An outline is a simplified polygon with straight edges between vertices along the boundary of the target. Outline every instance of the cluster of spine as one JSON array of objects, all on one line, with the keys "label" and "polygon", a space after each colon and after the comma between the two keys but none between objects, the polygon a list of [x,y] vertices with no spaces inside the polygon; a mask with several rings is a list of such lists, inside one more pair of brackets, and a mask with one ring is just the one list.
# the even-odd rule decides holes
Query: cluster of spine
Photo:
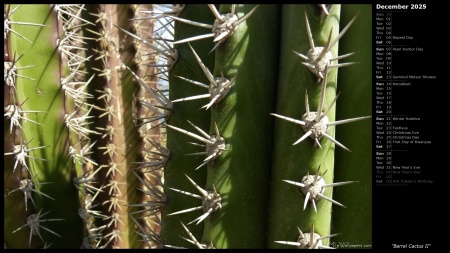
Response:
[{"label": "cluster of spine", "polygon": [[[130,216],[136,225],[136,230],[139,235],[148,234],[146,231],[157,231],[159,227],[159,217],[156,210],[164,204],[161,183],[163,175],[156,165],[154,167],[154,162],[164,158],[160,153],[164,153],[164,143],[165,137],[163,132],[158,127],[153,127],[148,120],[158,116],[158,111],[153,108],[150,104],[155,104],[155,98],[149,94],[143,86],[139,84],[138,100],[136,105],[140,108],[133,117],[139,127],[139,132],[143,141],[143,147],[142,161],[137,163],[135,175],[141,183],[141,190],[144,194],[141,200],[135,204],[136,210],[129,212]],[[138,40],[133,39],[136,50],[135,59],[137,68],[136,75],[143,77],[140,81],[153,88],[158,87],[158,74],[160,72],[155,64],[159,61],[158,54],[153,48]],[[153,7],[150,5],[138,5],[135,13],[134,24],[135,36],[142,38],[148,38],[154,36],[155,32],[155,20],[149,19],[147,12]],[[147,248],[153,247],[150,238],[143,238]],[[137,217],[143,218],[143,222],[139,222],[133,216],[140,215]],[[152,204],[156,201],[156,206]]]},{"label": "cluster of spine", "polygon": [[[278,244],[292,245],[298,248],[328,248],[328,239],[338,234],[329,235],[334,222],[331,218],[331,204],[346,207],[332,198],[332,187],[352,183],[357,181],[335,182],[334,174],[336,173],[334,156],[335,148],[339,147],[347,151],[351,151],[335,138],[335,130],[330,127],[342,124],[370,118],[370,116],[341,120],[335,120],[335,105],[339,94],[336,95],[337,85],[337,67],[351,66],[355,62],[337,63],[338,60],[354,55],[355,53],[337,55],[337,43],[349,29],[357,17],[354,13],[352,18],[338,35],[335,29],[343,22],[334,22],[332,18],[328,18],[323,14],[305,8],[301,13],[306,27],[305,32],[297,32],[296,35],[301,34],[301,42],[297,43],[293,41],[286,44],[290,51],[304,60],[302,64],[306,66],[301,68],[295,78],[285,77],[286,72],[282,71],[280,84],[284,86],[279,91],[279,97],[284,96],[291,102],[304,106],[299,109],[289,108],[284,105],[280,104],[276,111],[284,111],[280,114],[270,114],[284,120],[301,126],[303,134],[289,141],[287,137],[292,135],[284,135],[276,130],[277,141],[275,148],[274,172],[272,181],[274,186],[271,198],[271,204],[274,210],[270,219],[272,229],[268,237]],[[339,5],[332,5],[327,17],[341,17],[341,9]],[[299,186],[301,191],[291,193],[280,181]],[[293,204],[284,210],[277,209],[276,205],[286,207],[295,199],[302,200],[297,194],[305,196],[302,202]],[[294,230],[298,230],[300,236],[294,241],[279,241],[279,238],[293,238]],[[286,88],[295,89],[296,84],[302,87],[302,91],[291,96]],[[285,12],[286,17],[294,17],[303,8],[296,8],[291,11]],[[283,146],[287,142],[299,146],[288,152],[293,154],[286,154],[287,149]],[[283,224],[279,219],[283,214],[287,217],[294,217],[288,224]],[[292,24],[286,24],[288,30],[300,22],[293,22]],[[303,208],[301,218],[293,215]],[[314,148],[307,142],[308,136],[313,140]],[[311,82],[311,73],[318,78],[316,82]],[[302,53],[297,52],[296,47],[302,48]],[[307,203],[311,203],[312,209],[307,209]],[[278,157],[281,153],[285,155],[283,160]],[[281,123],[279,127],[289,132]],[[284,115],[299,115],[293,118]],[[312,169],[315,175],[308,175]],[[310,19],[314,19],[314,24],[310,24]],[[311,101],[318,106],[310,106]],[[320,174],[320,168],[326,172]],[[286,180],[294,178],[299,181]],[[302,230],[311,232],[303,234]],[[317,43],[318,35],[321,41]],[[293,18],[297,21],[302,19]],[[305,71],[310,73],[309,77]],[[304,97],[304,100],[298,99]]]},{"label": "cluster of spine", "polygon": [[[253,77],[247,73],[253,70],[239,67],[245,59],[238,57],[230,57],[227,53],[238,55],[247,53],[255,55],[256,50],[244,41],[251,37],[256,40],[269,40],[269,44],[257,49],[270,51],[271,46],[276,47],[275,37],[246,34],[247,22],[256,17],[253,24],[263,21],[260,25],[268,25],[269,30],[277,26],[278,10],[256,5],[243,6],[233,5],[220,5],[220,9],[214,5],[210,4],[206,6],[186,6],[180,16],[168,15],[176,20],[174,42],[179,53],[179,60],[170,73],[170,97],[174,105],[173,114],[166,125],[168,133],[168,147],[172,152],[165,168],[165,191],[167,195],[167,204],[162,214],[162,235],[166,247],[172,248],[195,247],[199,248],[254,247],[263,247],[265,239],[263,229],[251,234],[250,230],[257,226],[264,226],[266,212],[254,213],[250,210],[264,210],[266,207],[258,201],[251,203],[238,203],[239,199],[244,200],[253,194],[262,193],[262,197],[267,194],[267,188],[263,184],[268,181],[269,153],[272,140],[262,141],[266,132],[272,132],[270,120],[258,113],[244,112],[243,108],[250,106],[250,89],[244,85],[255,87],[256,97],[252,102],[265,104],[262,110],[268,114],[273,105],[273,100],[265,101],[276,81],[274,72],[268,72],[247,83]],[[233,133],[239,128],[245,127],[245,120],[250,125],[256,121],[262,122],[262,128],[255,131],[248,129],[238,133]],[[252,155],[245,155],[245,147],[259,145],[263,147],[253,149]],[[247,171],[252,168],[261,168],[251,180]],[[276,62],[266,61],[265,69],[275,66]],[[198,204],[194,203],[183,194],[202,201]],[[256,84],[264,79],[267,81],[260,90]],[[274,10],[275,14],[266,19],[263,14]],[[237,116],[241,117],[240,127],[235,120]],[[186,157],[184,155],[197,155],[201,158]],[[267,58],[274,59],[272,51]],[[183,235],[175,231],[184,230]],[[238,109],[237,103],[244,103]],[[242,224],[238,225],[236,220],[241,220]],[[184,174],[187,180],[179,177]],[[202,143],[193,143],[194,139]]]},{"label": "cluster of spine", "polygon": [[96,226],[95,219],[104,217],[99,211],[95,209],[98,196],[102,188],[95,184],[95,179],[98,172],[98,164],[90,157],[93,152],[93,148],[96,143],[91,141],[90,136],[99,134],[100,133],[90,127],[94,117],[91,113],[94,107],[90,101],[94,96],[88,92],[87,87],[94,77],[94,74],[87,72],[85,63],[93,57],[87,55],[88,51],[85,44],[86,40],[92,39],[89,35],[83,34],[82,27],[94,24],[84,19],[81,14],[86,8],[82,5],[55,5],[58,21],[62,21],[61,30],[62,35],[57,42],[58,49],[61,53],[61,59],[60,66],[64,69],[68,67],[68,72],[61,78],[61,88],[64,93],[64,98],[63,98],[65,111],[64,122],[68,132],[69,154],[72,159],[73,164],[73,168],[77,175],[73,180],[74,186],[79,190],[80,200],[80,206],[78,210],[78,214],[83,221],[85,228],[85,235],[80,248],[103,247],[101,239],[104,226]]},{"label": "cluster of spine", "polygon": [[[61,137],[67,141],[63,148],[65,157],[73,159],[73,163],[81,165],[88,161],[89,143],[86,147],[87,135],[94,131],[87,129],[90,109],[85,100],[91,95],[86,93],[85,89],[89,82],[84,80],[84,62],[89,59],[84,56],[82,43],[84,39],[80,32],[80,26],[84,25],[85,20],[80,19],[79,15],[83,8],[83,5],[53,5],[51,11],[53,15],[49,17],[52,26],[20,21],[9,22],[14,26],[36,26],[51,30],[52,35],[51,40],[57,50],[57,61],[64,62],[66,67],[58,69],[54,74],[54,78],[61,77],[57,81],[63,94],[63,103],[62,114],[60,119],[67,128],[68,134]],[[22,111],[18,106],[12,117],[8,117],[8,110],[6,105],[5,110],[5,117],[10,120],[11,128],[20,127],[11,136],[11,140],[19,139],[20,144],[14,147],[13,153],[5,153],[5,155],[13,154],[16,161],[13,171],[19,166],[19,172],[16,176],[19,180],[19,188],[25,196],[25,211],[28,211],[27,202],[30,198],[38,212],[27,216],[25,225],[18,228],[13,233],[25,227],[30,228],[29,247],[33,236],[37,236],[44,241],[40,231],[46,231],[60,237],[58,233],[40,224],[49,221],[61,221],[65,219],[42,219],[43,216],[48,214],[52,210],[45,212],[44,209],[51,209],[45,206],[40,200],[38,206],[33,199],[33,192],[37,193],[50,199],[56,201],[50,192],[44,193],[34,187],[55,182],[37,182],[45,172],[37,167],[31,162],[30,158],[37,160],[44,161],[44,167],[48,159],[35,157],[27,152],[36,150],[53,148],[49,146],[43,146],[31,148],[27,145],[41,141],[34,141],[29,129],[25,130],[20,126],[27,122],[32,122],[43,128],[45,125],[29,118],[24,114],[37,113],[48,113],[48,111],[27,110]],[[7,99],[11,99],[17,104],[24,95],[24,90],[36,90],[38,95],[43,95],[41,88],[32,84],[27,87],[16,87],[16,79],[10,79],[16,75],[16,70],[37,66],[16,67],[17,60],[13,64],[5,62],[5,66],[10,65],[12,71],[5,76],[5,86],[10,88],[5,95]],[[7,4],[5,14],[9,18],[22,6],[18,5],[13,9]],[[23,36],[12,28],[8,27],[13,33],[28,43],[33,44],[30,40]],[[4,54],[12,53],[15,57],[18,52],[8,47]],[[38,77],[24,77],[36,83]],[[7,33],[5,33],[5,45],[9,46]],[[24,101],[19,105],[22,106],[29,98],[25,97]],[[24,55],[19,55],[18,60]],[[20,85],[25,84],[21,81]]]},{"label": "cluster of spine", "polygon": [[135,58],[136,69],[126,63],[125,70],[138,84],[140,88],[136,103],[140,109],[137,114],[133,116],[143,141],[143,148],[142,161],[134,162],[135,166],[133,174],[139,181],[141,186],[140,191],[144,194],[142,199],[136,203],[127,205],[135,209],[128,212],[135,225],[135,230],[147,248],[161,247],[162,243],[159,236],[160,224],[160,212],[165,204],[165,195],[162,190],[163,178],[163,169],[165,162],[169,157],[169,152],[165,147],[165,129],[158,126],[170,115],[172,107],[167,97],[167,87],[162,86],[160,82],[167,81],[167,73],[170,68],[170,45],[162,36],[162,32],[168,30],[171,25],[167,21],[161,24],[160,20],[153,19],[152,11],[156,6],[140,6],[134,17],[134,27],[130,29],[122,26],[117,27],[120,33],[131,38],[136,50]]},{"label": "cluster of spine", "polygon": [[[94,10],[90,10],[89,14],[95,18],[95,29],[89,27],[85,28],[86,34],[95,38],[97,47],[90,49],[96,65],[91,67],[96,73],[97,78],[94,79],[95,85],[95,99],[91,101],[94,105],[96,122],[95,126],[96,130],[99,134],[95,141],[96,145],[96,167],[92,174],[92,182],[97,183],[96,194],[96,205],[99,215],[95,218],[103,220],[102,230],[100,245],[93,245],[101,248],[111,243],[112,247],[117,247],[118,241],[122,239],[118,227],[123,224],[121,219],[123,215],[120,212],[123,203],[120,197],[126,194],[123,187],[123,172],[119,169],[117,157],[121,147],[116,145],[114,141],[118,133],[121,137],[115,122],[123,115],[119,115],[120,108],[118,108],[121,94],[117,92],[118,82],[120,79],[120,73],[117,67],[120,63],[120,56],[118,50],[118,38],[112,34],[111,26],[117,11],[113,6],[104,5],[106,6],[99,6]],[[93,244],[89,243],[85,247],[87,248]],[[101,183],[96,182],[101,179]]]}]

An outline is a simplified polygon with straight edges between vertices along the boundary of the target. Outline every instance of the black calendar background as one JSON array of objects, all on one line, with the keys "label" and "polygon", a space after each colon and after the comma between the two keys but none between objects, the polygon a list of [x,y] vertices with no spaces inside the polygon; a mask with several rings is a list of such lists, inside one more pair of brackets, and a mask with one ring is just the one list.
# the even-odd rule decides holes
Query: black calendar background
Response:
[{"label": "black calendar background", "polygon": [[[420,118],[420,121],[406,122],[401,124],[420,132],[420,139],[432,141],[427,145],[396,145],[396,148],[407,151],[392,152],[393,163],[415,165],[420,166],[421,173],[420,177],[432,181],[432,183],[420,184],[376,184],[376,149],[373,143],[373,249],[378,250],[395,248],[395,245],[429,245],[429,248],[437,248],[443,241],[438,241],[439,233],[436,228],[443,225],[445,218],[438,217],[445,212],[442,204],[445,200],[444,191],[440,191],[443,176],[449,166],[445,163],[446,155],[442,156],[439,150],[446,149],[446,139],[440,129],[445,129],[445,124],[439,120],[445,118],[445,106],[450,100],[444,97],[446,84],[444,77],[447,70],[446,58],[449,52],[445,49],[445,38],[438,34],[444,34],[448,29],[445,21],[444,6],[436,4],[413,2],[391,2],[377,2],[373,4],[373,56],[376,52],[376,13],[390,11],[377,9],[375,4],[392,5],[402,4],[409,5],[408,10],[391,10],[391,16],[392,36],[413,36],[412,41],[392,40],[393,47],[397,44],[403,44],[407,47],[414,48],[418,47],[423,48],[423,52],[412,52],[397,51],[392,54],[392,75],[424,75],[437,76],[436,80],[408,80],[413,84],[407,88],[392,86],[392,114]],[[375,103],[376,63],[377,58],[373,57],[373,103]],[[426,9],[419,9],[411,10],[411,5],[426,4]],[[373,140],[376,140],[375,124],[377,120],[373,120]],[[377,115],[375,106],[373,106],[373,119]]]}]

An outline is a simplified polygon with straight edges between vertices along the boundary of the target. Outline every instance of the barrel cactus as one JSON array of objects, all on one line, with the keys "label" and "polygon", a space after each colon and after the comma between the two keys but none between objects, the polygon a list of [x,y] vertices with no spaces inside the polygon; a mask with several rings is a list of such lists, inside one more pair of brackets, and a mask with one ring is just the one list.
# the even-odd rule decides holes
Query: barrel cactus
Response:
[{"label": "barrel cactus", "polygon": [[371,5],[309,4],[282,5],[224,4],[193,5],[75,4],[28,5],[4,4],[4,248],[327,248],[371,244],[371,43]]}]

